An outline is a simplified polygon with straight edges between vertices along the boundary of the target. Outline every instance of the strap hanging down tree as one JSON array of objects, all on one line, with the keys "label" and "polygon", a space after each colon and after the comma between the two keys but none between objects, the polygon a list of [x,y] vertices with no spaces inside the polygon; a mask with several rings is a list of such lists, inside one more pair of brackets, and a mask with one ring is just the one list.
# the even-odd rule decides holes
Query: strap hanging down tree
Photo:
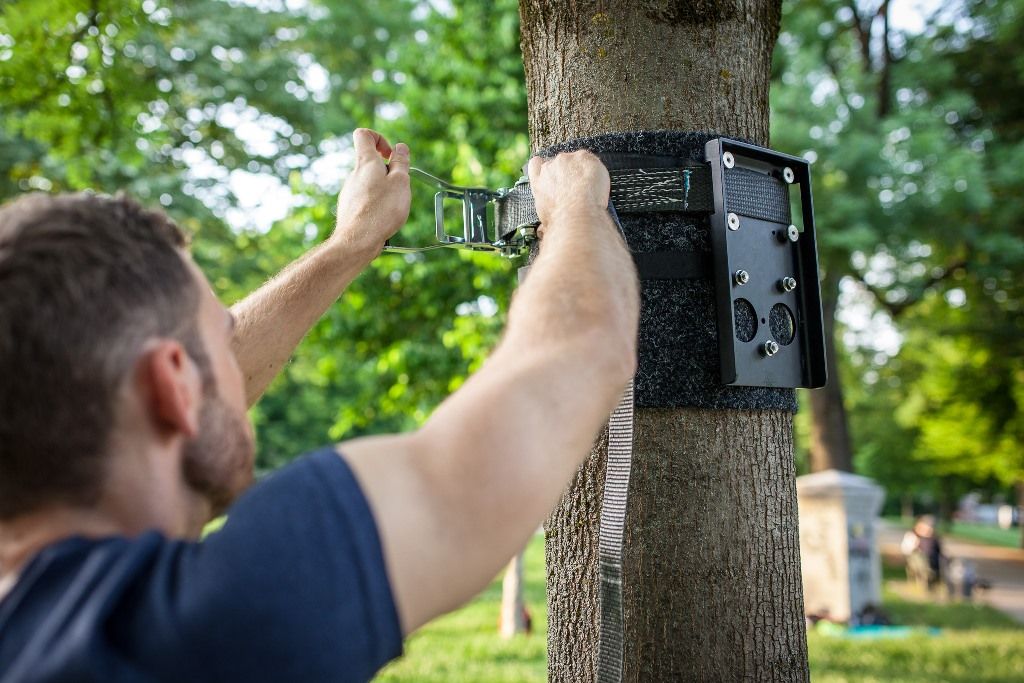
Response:
[{"label": "strap hanging down tree", "polygon": [[[715,287],[721,384],[766,387],[819,387],[826,381],[809,166],[805,160],[733,140],[718,138],[706,142],[703,163],[689,163],[677,157],[611,153],[600,154],[611,175],[610,213],[621,230],[618,213],[672,212],[710,216],[710,252],[666,250],[632,252],[641,280],[713,279]],[[595,677],[599,683],[619,683],[622,679],[625,630],[623,615],[623,545],[634,436],[634,387],[631,381],[610,420],[599,530],[599,613]],[[532,245],[539,222],[526,178],[512,188],[495,191],[454,186],[415,169],[413,175],[436,186],[435,208],[438,245],[516,254]],[[450,234],[445,223],[445,202],[453,200],[462,202],[461,234]],[[792,216],[791,190],[799,187],[800,216]]]}]

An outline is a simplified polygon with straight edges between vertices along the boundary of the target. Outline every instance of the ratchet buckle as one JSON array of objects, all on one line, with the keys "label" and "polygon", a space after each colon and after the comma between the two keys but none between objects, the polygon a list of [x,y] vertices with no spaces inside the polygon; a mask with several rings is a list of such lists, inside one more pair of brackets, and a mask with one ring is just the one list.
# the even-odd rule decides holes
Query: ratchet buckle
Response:
[{"label": "ratchet buckle", "polygon": [[[384,250],[397,253],[416,253],[445,247],[466,249],[477,251],[498,252],[507,257],[513,257],[523,253],[536,238],[536,225],[523,225],[515,233],[501,237],[492,217],[512,190],[503,188],[496,190],[478,187],[457,186],[416,168],[410,168],[410,176],[435,188],[434,208],[437,243],[424,247],[402,247],[386,243]],[[453,233],[448,231],[445,221],[445,203],[449,200],[458,200],[462,206],[462,222],[461,231]],[[517,185],[526,183],[525,177]]]}]

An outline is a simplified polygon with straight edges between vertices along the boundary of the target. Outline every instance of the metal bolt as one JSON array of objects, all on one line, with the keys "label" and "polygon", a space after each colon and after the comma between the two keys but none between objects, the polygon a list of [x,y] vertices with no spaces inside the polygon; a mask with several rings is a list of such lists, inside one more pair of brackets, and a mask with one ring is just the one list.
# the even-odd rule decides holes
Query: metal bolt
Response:
[{"label": "metal bolt", "polygon": [[784,181],[788,184],[792,184],[795,179],[795,175],[793,171],[790,167],[784,167],[782,173]]},{"label": "metal bolt", "polygon": [[778,286],[781,291],[786,292],[791,292],[795,290],[797,286],[797,281],[792,276],[788,276],[783,278],[778,282]]},{"label": "metal bolt", "polygon": [[748,283],[750,279],[749,273],[745,270],[741,269],[734,272],[734,282],[738,285],[744,285]]},{"label": "metal bolt", "polygon": [[740,220],[737,214],[733,213],[727,213],[727,224],[729,229],[734,231],[739,229],[740,225]]},{"label": "metal bolt", "polygon": [[786,236],[790,242],[797,242],[799,238],[799,231],[796,226],[791,224],[787,227]]},{"label": "metal bolt", "polygon": [[779,347],[778,343],[773,340],[767,340],[761,347],[761,351],[766,357],[770,357],[775,355],[779,351]]},{"label": "metal bolt", "polygon": [[735,160],[734,155],[730,152],[727,151],[723,153],[722,158],[723,163],[726,168],[731,169],[735,166]]}]

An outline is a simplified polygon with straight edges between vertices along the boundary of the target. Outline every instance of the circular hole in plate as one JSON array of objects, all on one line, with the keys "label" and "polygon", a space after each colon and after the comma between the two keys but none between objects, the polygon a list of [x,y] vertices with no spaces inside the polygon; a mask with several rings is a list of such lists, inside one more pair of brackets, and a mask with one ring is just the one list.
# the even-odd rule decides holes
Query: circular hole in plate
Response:
[{"label": "circular hole in plate", "polygon": [[734,300],[734,316],[735,334],[738,339],[743,342],[748,342],[755,338],[758,329],[757,316],[753,305],[746,299],[740,298]]},{"label": "circular hole in plate", "polygon": [[785,346],[791,344],[795,337],[795,320],[792,312],[785,304],[777,303],[772,308],[769,315],[769,329],[772,337],[780,344]]}]

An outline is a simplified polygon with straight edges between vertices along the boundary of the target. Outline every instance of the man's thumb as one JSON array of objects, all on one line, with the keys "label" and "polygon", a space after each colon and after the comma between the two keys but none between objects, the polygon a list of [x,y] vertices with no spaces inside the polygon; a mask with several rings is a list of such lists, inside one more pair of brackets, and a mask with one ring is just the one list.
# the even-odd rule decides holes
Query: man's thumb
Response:
[{"label": "man's thumb", "polygon": [[408,146],[404,143],[396,143],[388,164],[389,170],[389,174],[397,171],[408,173],[410,164],[410,156]]}]

